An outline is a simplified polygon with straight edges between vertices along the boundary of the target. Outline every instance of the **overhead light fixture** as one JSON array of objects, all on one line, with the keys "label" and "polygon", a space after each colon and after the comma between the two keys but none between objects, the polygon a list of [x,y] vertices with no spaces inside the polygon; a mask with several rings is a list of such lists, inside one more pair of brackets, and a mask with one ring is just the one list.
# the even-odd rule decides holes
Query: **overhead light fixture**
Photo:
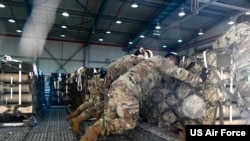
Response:
[{"label": "overhead light fixture", "polygon": [[156,29],[153,31],[153,35],[156,36],[160,36],[160,30]]},{"label": "overhead light fixture", "polygon": [[134,1],[131,5],[132,8],[138,8],[138,4]]},{"label": "overhead light fixture", "polygon": [[11,23],[15,23],[16,21],[12,18],[11,17],[8,21]]},{"label": "overhead light fixture", "polygon": [[178,43],[182,43],[182,39],[178,39]]},{"label": "overhead light fixture", "polygon": [[103,40],[103,38],[98,38],[100,39],[98,40],[102,42]]},{"label": "overhead light fixture", "polygon": [[181,17],[185,16],[184,8],[181,8],[180,12],[177,14]]},{"label": "overhead light fixture", "polygon": [[59,35],[64,38],[65,37],[67,37],[63,34]]},{"label": "overhead light fixture", "polygon": [[107,34],[111,34],[111,31],[107,30],[106,33]]},{"label": "overhead light fixture", "polygon": [[161,27],[159,23],[159,21],[155,27],[155,29],[159,30],[160,28],[161,30]]},{"label": "overhead light fixture", "polygon": [[117,24],[121,24],[122,22],[119,18],[116,22]]},{"label": "overhead light fixture", "polygon": [[22,31],[23,30],[17,29],[16,32],[21,33]]},{"label": "overhead light fixture", "polygon": [[61,14],[65,17],[69,17],[69,13],[65,11]]},{"label": "overhead light fixture", "polygon": [[0,8],[5,8],[5,5],[2,3],[0,3]]},{"label": "overhead light fixture", "polygon": [[229,25],[233,25],[234,24],[234,20],[233,17],[230,17],[230,19],[228,23]]},{"label": "overhead light fixture", "polygon": [[66,29],[68,27],[65,25],[61,25],[61,28]]},{"label": "overhead light fixture", "polygon": [[144,35],[140,35],[140,38],[144,38],[145,36]]},{"label": "overhead light fixture", "polygon": [[250,15],[250,11],[248,10],[246,13],[246,15]]},{"label": "overhead light fixture", "polygon": [[199,30],[198,35],[200,35],[200,36],[204,34],[201,28],[200,31]]},{"label": "overhead light fixture", "polygon": [[165,48],[168,46],[166,45],[161,46],[164,48]]},{"label": "overhead light fixture", "polygon": [[132,45],[134,43],[131,41],[129,41],[129,44]]}]

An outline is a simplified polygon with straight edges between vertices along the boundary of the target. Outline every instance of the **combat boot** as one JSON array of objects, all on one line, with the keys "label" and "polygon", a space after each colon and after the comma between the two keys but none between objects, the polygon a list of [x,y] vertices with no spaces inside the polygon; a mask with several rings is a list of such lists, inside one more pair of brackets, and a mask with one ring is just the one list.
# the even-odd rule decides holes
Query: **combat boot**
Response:
[{"label": "combat boot", "polygon": [[98,138],[101,134],[102,128],[101,124],[97,124],[92,126],[91,127],[90,125],[86,131],[85,135],[79,140],[81,141],[97,141]]},{"label": "combat boot", "polygon": [[70,119],[69,123],[70,121],[70,125],[73,132],[78,136],[80,135],[80,132],[79,127],[83,120],[85,120],[84,116],[80,115],[76,117],[71,119]]},{"label": "combat boot", "polygon": [[75,110],[74,112],[67,116],[67,119],[68,121],[73,118],[78,116],[81,112],[79,109]]}]

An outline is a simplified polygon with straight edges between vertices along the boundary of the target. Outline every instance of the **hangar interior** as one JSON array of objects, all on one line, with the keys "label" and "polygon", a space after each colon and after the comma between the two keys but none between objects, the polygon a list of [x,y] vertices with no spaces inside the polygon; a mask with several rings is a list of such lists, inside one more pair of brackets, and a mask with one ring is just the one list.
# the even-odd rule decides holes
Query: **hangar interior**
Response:
[{"label": "hangar interior", "polygon": [[[180,66],[196,74],[201,74],[203,66],[211,70],[207,77],[206,85],[199,89],[194,89],[186,84],[181,84],[177,81],[163,82],[167,84],[172,83],[167,89],[164,85],[153,88],[150,92],[158,95],[150,98],[150,102],[139,105],[145,108],[140,111],[147,113],[147,122],[142,122],[134,129],[120,135],[114,135],[100,138],[99,140],[126,141],[140,140],[151,141],[175,141],[182,140],[181,134],[185,129],[183,125],[192,124],[244,124],[249,123],[250,116],[249,112],[250,106],[250,96],[244,93],[235,94],[238,89],[236,83],[241,80],[236,79],[233,65],[231,44],[234,40],[228,40],[228,45],[220,45],[216,44],[218,38],[227,39],[225,33],[230,32],[235,25],[237,17],[241,14],[250,12],[250,0],[244,0],[127,0],[11,0],[0,0],[0,54],[1,58],[0,97],[0,140],[6,141],[53,140],[68,140],[72,141],[79,140],[79,136],[74,133],[70,124],[66,117],[85,101],[88,90],[88,79],[92,78],[96,70],[109,67],[110,64],[123,56],[134,53],[140,47],[152,51],[154,55],[163,56],[170,52],[175,52],[182,56],[188,56],[186,64],[180,62]],[[95,117],[80,124],[81,135],[85,133],[86,126],[93,124]],[[241,100],[237,99],[235,95],[241,95]],[[193,65],[193,57],[197,64]],[[244,50],[247,56],[248,50]],[[81,68],[85,68],[82,74]],[[196,102],[195,106],[190,103]]]}]

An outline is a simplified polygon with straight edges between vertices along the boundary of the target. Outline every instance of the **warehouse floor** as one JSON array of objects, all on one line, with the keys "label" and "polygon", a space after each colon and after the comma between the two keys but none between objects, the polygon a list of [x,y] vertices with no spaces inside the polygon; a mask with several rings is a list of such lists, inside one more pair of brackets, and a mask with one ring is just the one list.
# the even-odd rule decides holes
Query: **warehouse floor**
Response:
[{"label": "warehouse floor", "polygon": [[[0,141],[78,141],[78,139],[70,129],[69,123],[66,119],[66,117],[69,113],[69,109],[62,107],[54,107],[46,109],[43,113],[42,116],[37,119],[37,125],[31,126],[2,126],[0,128]],[[142,123],[134,129],[128,132],[121,135],[113,135],[105,138],[103,137],[99,138],[98,141],[178,141],[178,139],[172,134],[162,130],[155,127],[152,127],[144,123]],[[81,124],[81,129],[84,133],[84,128],[94,122],[90,120],[85,122]],[[0,124],[3,125],[3,123]]]}]

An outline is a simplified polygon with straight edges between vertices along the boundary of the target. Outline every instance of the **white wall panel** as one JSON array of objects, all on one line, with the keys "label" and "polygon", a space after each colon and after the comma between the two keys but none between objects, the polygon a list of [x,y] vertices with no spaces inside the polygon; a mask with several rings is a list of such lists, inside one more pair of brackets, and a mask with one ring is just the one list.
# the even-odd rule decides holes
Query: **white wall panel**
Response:
[{"label": "white wall panel", "polygon": [[108,63],[109,63],[114,60],[123,56],[127,54],[125,53],[121,47],[114,47],[104,46],[94,45],[90,45],[89,48],[90,48],[89,53],[89,67],[106,67]]},{"label": "white wall panel", "polygon": [[40,59],[39,61],[38,68],[40,68],[42,72],[44,72],[46,74],[51,74],[52,72],[56,72],[56,71],[60,66],[54,61],[50,59]]},{"label": "white wall panel", "polygon": [[[53,56],[57,58],[62,58],[60,57],[66,58],[66,59],[70,57],[74,54],[76,54],[71,58],[74,59],[82,59],[84,58],[83,49],[83,44],[78,43],[66,42],[54,41],[48,40],[50,41],[47,41],[46,45],[45,45],[48,50],[53,53]],[[45,57],[49,57],[46,51],[44,51],[42,56]],[[77,54],[76,52],[77,50]]]},{"label": "white wall panel", "polygon": [[123,48],[121,47],[114,47],[104,46],[90,45],[89,48],[90,46],[89,59],[91,61],[105,61],[106,58],[110,58],[110,60],[113,60],[125,55],[127,53],[121,49]]},{"label": "white wall panel", "polygon": [[1,40],[0,45],[0,50],[1,54],[12,55],[18,56],[18,48],[19,38],[8,37],[0,36],[1,39],[0,40]]}]

